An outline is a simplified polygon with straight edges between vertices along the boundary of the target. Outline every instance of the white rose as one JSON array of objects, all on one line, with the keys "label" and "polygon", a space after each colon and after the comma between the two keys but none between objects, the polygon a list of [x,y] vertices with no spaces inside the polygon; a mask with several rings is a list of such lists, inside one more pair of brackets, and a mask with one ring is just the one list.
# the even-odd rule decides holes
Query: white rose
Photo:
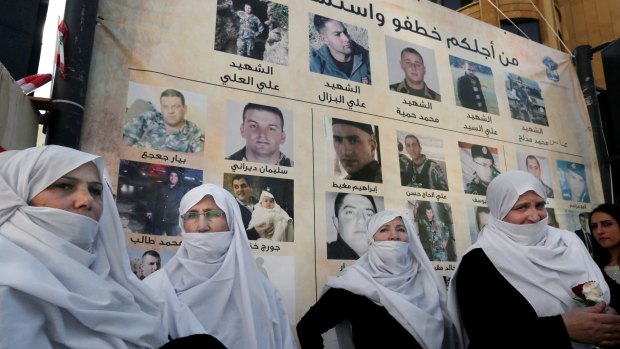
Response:
[{"label": "white rose", "polygon": [[591,301],[596,303],[603,302],[604,300],[603,296],[603,292],[597,282],[593,281],[589,281],[585,283],[584,283],[583,287],[582,292],[586,300]]}]

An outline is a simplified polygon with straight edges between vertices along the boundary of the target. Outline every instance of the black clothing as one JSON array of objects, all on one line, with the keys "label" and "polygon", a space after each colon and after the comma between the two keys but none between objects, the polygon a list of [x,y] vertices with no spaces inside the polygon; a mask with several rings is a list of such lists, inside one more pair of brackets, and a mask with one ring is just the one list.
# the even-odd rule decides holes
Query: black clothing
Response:
[{"label": "black clothing", "polygon": [[465,329],[470,340],[469,349],[492,349],[496,348],[509,349],[535,349],[540,348],[571,349],[572,345],[562,318],[560,314],[547,317],[539,317],[531,305],[522,294],[509,283],[495,267],[481,248],[472,250],[463,256],[455,276],[457,297],[460,312]]},{"label": "black clothing", "polygon": [[297,325],[297,333],[300,344],[303,349],[314,348],[324,348],[321,334],[345,320],[350,321],[352,332],[352,340],[356,349],[399,348],[415,349],[422,348],[412,335],[397,321],[392,317],[384,307],[375,303],[367,298],[343,289],[330,288],[321,297],[314,306],[310,308]]},{"label": "black clothing", "polygon": [[182,198],[189,190],[189,188],[179,183],[172,187],[168,184],[164,182],[158,190],[156,194],[153,198],[147,205],[147,211],[152,213],[152,231],[149,233],[156,235],[160,235],[175,236],[180,234],[179,221],[179,205]]},{"label": "black clothing", "polygon": [[327,244],[327,259],[337,259],[354,260],[358,260],[359,256],[341,237],[338,233],[337,240],[334,241]]},{"label": "black clothing", "polygon": [[252,212],[246,207],[238,201],[237,202],[238,204],[240,209],[243,222],[244,226],[246,229],[248,240],[256,240],[260,237],[259,235],[254,228],[248,229],[247,228],[251,219],[252,215]]},{"label": "black clothing", "polygon": [[484,96],[482,92],[480,80],[477,76],[472,76],[464,75],[459,77],[457,81],[457,87],[458,97],[462,106],[466,108],[477,110],[483,112],[487,112],[487,107],[486,102]]},{"label": "black clothing", "polygon": [[207,334],[195,334],[188,336],[174,339],[164,345],[159,348],[161,349],[227,349],[219,340],[212,336]]},{"label": "black clothing", "polygon": [[367,164],[358,171],[352,174],[346,175],[345,179],[351,180],[373,182],[378,183],[382,183],[382,178],[381,167],[378,162],[373,160],[373,161]]}]

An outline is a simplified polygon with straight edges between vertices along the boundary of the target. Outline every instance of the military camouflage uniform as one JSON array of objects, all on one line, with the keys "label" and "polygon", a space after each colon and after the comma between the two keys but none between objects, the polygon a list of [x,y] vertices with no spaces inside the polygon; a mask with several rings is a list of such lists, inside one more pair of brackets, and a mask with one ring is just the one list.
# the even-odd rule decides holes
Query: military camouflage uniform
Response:
[{"label": "military camouflage uniform", "polygon": [[[467,194],[482,195],[486,195],[486,192],[488,184],[485,184],[478,176],[474,171],[474,176],[470,182],[466,184],[465,193]],[[501,173],[493,166],[491,178],[492,179],[499,175]]]},{"label": "military camouflage uniform", "polygon": [[264,27],[259,18],[252,14],[248,15],[243,11],[237,11],[236,14],[239,18],[239,29],[237,41],[237,54],[244,56],[251,57],[254,46],[255,39],[264,31]]},{"label": "military camouflage uniform", "polygon": [[441,96],[437,93],[431,89],[425,84],[423,89],[419,90],[411,88],[407,85],[405,79],[399,83],[391,84],[389,87],[391,91],[396,91],[402,93],[413,95],[419,97],[430,99],[438,101],[441,101]]},{"label": "military camouflage uniform", "polygon": [[123,134],[125,140],[129,139],[132,146],[149,149],[154,149],[164,151],[170,151],[194,153],[202,152],[204,148],[204,132],[191,121],[185,120],[182,128],[175,132],[170,134],[166,133],[166,129],[163,116],[160,112],[149,111],[141,114],[135,117],[125,124]]},{"label": "military camouflage uniform", "polygon": [[421,164],[417,165],[412,161],[408,164],[409,168],[406,169],[406,173],[411,175],[410,180],[406,185],[413,187],[448,191],[448,185],[442,167],[434,161],[426,158],[426,155],[422,155],[423,160]]}]

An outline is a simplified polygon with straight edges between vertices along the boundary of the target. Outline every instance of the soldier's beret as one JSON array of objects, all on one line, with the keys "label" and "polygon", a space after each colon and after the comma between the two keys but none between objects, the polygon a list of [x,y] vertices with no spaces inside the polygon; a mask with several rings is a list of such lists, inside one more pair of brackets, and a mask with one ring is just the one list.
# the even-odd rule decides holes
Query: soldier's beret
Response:
[{"label": "soldier's beret", "polygon": [[494,161],[494,159],[488,147],[479,145],[472,145],[471,150],[471,154],[472,158],[475,158],[480,157],[489,159],[493,161]]},{"label": "soldier's beret", "polygon": [[585,167],[583,164],[573,163],[572,162],[568,164],[567,169],[577,174],[581,177],[585,179],[586,176],[585,171]]},{"label": "soldier's beret", "polygon": [[367,133],[371,135],[373,135],[373,129],[371,125],[343,119],[332,118],[332,125],[340,124],[349,125],[358,128]]}]

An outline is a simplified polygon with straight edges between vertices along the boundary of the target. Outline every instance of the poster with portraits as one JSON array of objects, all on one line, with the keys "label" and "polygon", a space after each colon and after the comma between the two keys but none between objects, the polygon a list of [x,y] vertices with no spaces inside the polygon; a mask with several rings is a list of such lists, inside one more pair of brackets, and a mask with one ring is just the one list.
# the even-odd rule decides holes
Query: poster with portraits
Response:
[{"label": "poster with portraits", "polygon": [[100,0],[99,15],[107,19],[96,29],[82,149],[104,155],[114,184],[134,271],[140,278],[149,272],[155,250],[163,266],[180,244],[178,202],[186,191],[205,182],[225,187],[238,201],[250,245],[260,269],[280,288],[293,326],[319,296],[326,282],[356,261],[367,247],[364,226],[369,216],[381,210],[396,210],[413,223],[438,274],[448,281],[462,253],[473,243],[488,218],[485,189],[494,177],[508,170],[526,170],[541,180],[547,190],[550,224],[574,231],[580,230],[579,213],[588,211],[603,200],[591,129],[573,65],[569,55],[503,31],[430,2],[403,2],[395,0],[318,1],[314,0],[185,1],[171,6],[164,0]]}]

